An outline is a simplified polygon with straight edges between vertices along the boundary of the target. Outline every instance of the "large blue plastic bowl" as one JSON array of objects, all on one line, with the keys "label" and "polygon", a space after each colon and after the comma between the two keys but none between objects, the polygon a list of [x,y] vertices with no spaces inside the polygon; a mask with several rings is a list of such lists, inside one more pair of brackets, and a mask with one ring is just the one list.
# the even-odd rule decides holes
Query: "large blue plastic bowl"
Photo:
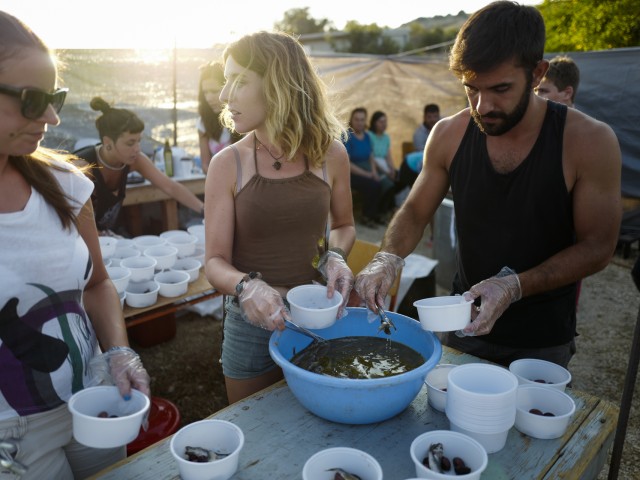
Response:
[{"label": "large blue plastic bowl", "polygon": [[[419,321],[390,311],[388,315],[396,325],[397,331],[392,330],[391,339],[404,344],[421,353],[426,360],[423,365],[406,373],[385,378],[369,379],[345,379],[316,374],[293,365],[290,361],[295,352],[299,352],[312,342],[310,338],[291,330],[275,331],[270,338],[269,350],[272,358],[283,370],[287,384],[298,401],[311,412],[324,419],[344,424],[368,424],[383,421],[400,413],[412,402],[422,387],[427,374],[440,360],[442,352],[441,344],[433,332],[423,330]],[[350,336],[380,336],[386,338],[386,334],[377,332],[379,321],[369,323],[367,319],[367,310],[363,308],[347,308],[348,315],[326,329],[313,330],[326,339]]]}]

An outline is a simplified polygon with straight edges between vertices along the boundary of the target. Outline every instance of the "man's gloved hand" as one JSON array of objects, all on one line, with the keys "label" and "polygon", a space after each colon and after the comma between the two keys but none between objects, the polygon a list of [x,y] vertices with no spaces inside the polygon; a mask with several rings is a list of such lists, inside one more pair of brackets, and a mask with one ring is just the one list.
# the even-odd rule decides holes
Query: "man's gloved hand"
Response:
[{"label": "man's gloved hand", "polygon": [[384,305],[385,299],[390,288],[393,284],[399,271],[404,265],[404,260],[398,256],[388,252],[378,252],[365,268],[357,275],[355,282],[355,290],[364,301],[370,310],[376,312],[378,305]]},{"label": "man's gloved hand", "polygon": [[481,282],[471,287],[470,291],[463,293],[466,300],[474,300],[479,297],[481,300],[481,307],[473,307],[472,316],[472,322],[461,332],[466,335],[486,335],[491,331],[498,318],[503,314],[510,304],[520,299],[522,295],[520,282],[517,274],[508,267],[504,267],[497,275]]},{"label": "man's gloved hand", "polygon": [[150,378],[139,356],[135,351],[128,347],[113,347],[103,354],[107,360],[110,375],[113,382],[118,388],[120,393],[125,400],[131,399],[131,388],[135,388],[150,398]]},{"label": "man's gloved hand", "polygon": [[251,324],[270,331],[277,329],[282,330],[285,328],[284,320],[290,320],[290,314],[284,303],[281,294],[258,277],[246,282],[244,287],[238,298],[240,307],[243,314],[244,319]]},{"label": "man's gloved hand", "polygon": [[348,266],[343,256],[333,251],[329,250],[323,254],[318,264],[318,270],[323,276],[327,283],[327,296],[332,299],[335,289],[342,295],[343,301],[338,312],[337,319],[343,316],[345,306],[349,300],[351,290],[354,283],[354,276],[351,270]]}]

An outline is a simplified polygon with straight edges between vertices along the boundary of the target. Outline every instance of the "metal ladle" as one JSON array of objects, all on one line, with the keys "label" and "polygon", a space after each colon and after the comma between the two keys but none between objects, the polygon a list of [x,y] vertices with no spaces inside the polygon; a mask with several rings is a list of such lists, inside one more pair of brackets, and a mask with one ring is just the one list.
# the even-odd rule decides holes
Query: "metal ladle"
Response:
[{"label": "metal ladle", "polygon": [[285,320],[285,326],[290,329],[297,332],[307,336],[311,338],[315,341],[322,343],[322,342],[326,342],[326,339],[305,328],[300,326],[289,320]]}]

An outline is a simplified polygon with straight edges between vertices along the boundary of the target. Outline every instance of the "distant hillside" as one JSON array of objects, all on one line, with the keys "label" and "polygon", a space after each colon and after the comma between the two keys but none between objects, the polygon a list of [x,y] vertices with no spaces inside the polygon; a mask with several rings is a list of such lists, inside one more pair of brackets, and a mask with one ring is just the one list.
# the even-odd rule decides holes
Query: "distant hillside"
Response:
[{"label": "distant hillside", "polygon": [[440,28],[444,30],[451,28],[459,29],[470,15],[461,10],[457,15],[452,15],[428,17],[422,17],[412,20],[412,21],[402,25],[401,27],[408,27],[414,23],[418,23],[426,29]]}]

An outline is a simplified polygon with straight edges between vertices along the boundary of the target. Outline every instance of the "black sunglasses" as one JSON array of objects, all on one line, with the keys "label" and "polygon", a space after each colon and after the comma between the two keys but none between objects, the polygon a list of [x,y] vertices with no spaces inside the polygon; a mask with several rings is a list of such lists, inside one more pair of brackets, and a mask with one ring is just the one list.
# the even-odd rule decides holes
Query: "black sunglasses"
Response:
[{"label": "black sunglasses", "polygon": [[59,88],[52,93],[48,93],[38,89],[30,88],[19,88],[6,85],[0,85],[0,93],[12,96],[21,100],[21,112],[24,117],[31,120],[35,120],[41,117],[45,112],[50,103],[55,111],[59,113],[64,103],[69,88]]}]

